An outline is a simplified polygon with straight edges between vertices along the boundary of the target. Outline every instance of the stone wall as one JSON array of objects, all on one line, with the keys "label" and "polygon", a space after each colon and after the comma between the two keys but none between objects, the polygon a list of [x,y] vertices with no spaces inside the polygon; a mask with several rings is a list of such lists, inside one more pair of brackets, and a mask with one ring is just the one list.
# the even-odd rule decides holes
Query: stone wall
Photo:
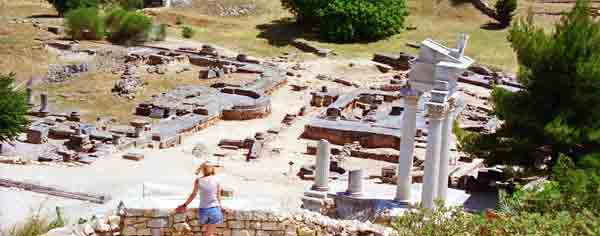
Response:
[{"label": "stone wall", "polygon": [[[368,223],[362,223],[358,221],[340,220],[333,219],[316,213],[304,211],[292,214],[262,210],[234,210],[225,214],[225,222],[218,226],[217,236],[314,236],[345,235],[349,236],[368,235],[389,235],[392,229]],[[188,209],[185,213],[175,214],[173,209],[128,209],[121,213],[121,236],[164,236],[187,235],[202,235],[202,227],[197,221],[196,209]]]}]

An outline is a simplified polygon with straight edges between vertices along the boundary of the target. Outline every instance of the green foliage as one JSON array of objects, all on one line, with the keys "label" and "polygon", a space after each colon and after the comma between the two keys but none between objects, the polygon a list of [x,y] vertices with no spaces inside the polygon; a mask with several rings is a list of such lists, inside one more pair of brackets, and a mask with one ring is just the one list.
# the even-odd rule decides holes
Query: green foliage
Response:
[{"label": "green foliage", "polygon": [[14,89],[15,73],[9,74],[0,74],[0,112],[0,137],[0,142],[8,142],[13,141],[18,135],[26,130],[29,123],[29,121],[26,116],[28,112],[28,105],[26,99],[26,95],[24,92]]},{"label": "green foliage", "polygon": [[188,26],[184,26],[182,29],[182,37],[187,38],[191,38],[193,37],[195,33],[194,29]]},{"label": "green foliage", "polygon": [[307,24],[314,24],[319,25],[321,38],[328,41],[339,42],[370,41],[382,39],[398,33],[403,29],[405,19],[408,14],[408,8],[406,0],[297,0],[282,0],[282,6],[296,16],[297,22]]},{"label": "green foliage", "polygon": [[498,0],[495,5],[495,7],[496,17],[499,22],[501,26],[505,27],[509,26],[511,22],[517,8],[517,0]]},{"label": "green foliage", "polygon": [[143,9],[144,5],[144,1],[142,0],[120,0],[120,2],[119,2],[121,7],[127,10],[134,10]]},{"label": "green foliage", "polygon": [[106,22],[109,30],[109,39],[114,42],[127,44],[149,40],[149,38],[152,27],[152,19],[140,12],[127,11],[121,8],[115,8],[109,12]]},{"label": "green foliage", "polygon": [[103,38],[105,29],[104,20],[97,8],[78,8],[67,13],[65,17],[65,22],[67,30],[68,35],[77,40],[85,39],[92,40],[97,40]]},{"label": "green foliage", "polygon": [[520,65],[519,78],[526,88],[520,92],[512,93],[497,87],[492,94],[494,114],[505,121],[495,133],[474,137],[463,144],[469,153],[485,158],[489,164],[514,164],[532,167],[535,158],[551,155],[553,163],[557,160],[559,153],[564,153],[573,158],[578,159],[597,150],[600,143],[600,24],[589,15],[589,8],[586,2],[578,1],[574,8],[557,23],[554,31],[548,32],[534,25],[532,21],[521,20],[512,26],[509,32],[509,39],[516,53]]},{"label": "green foliage", "polygon": [[412,211],[408,211],[397,219],[392,225],[398,236],[443,236],[466,235],[499,236],[523,236],[536,235],[541,236],[562,235],[577,236],[598,235],[600,232],[600,217],[589,213],[583,214],[570,214],[567,212],[556,212],[544,214],[537,212],[531,212],[523,211],[477,214],[471,214],[458,207],[445,207],[439,206],[435,210],[425,209],[419,207]]},{"label": "green foliage", "polygon": [[166,39],[167,35],[167,25],[165,24],[159,24],[161,25],[156,25],[152,26],[151,30],[149,34],[149,39],[155,41],[163,41]]},{"label": "green foliage", "polygon": [[363,40],[371,41],[388,37],[398,33],[403,29],[405,17],[408,15],[408,8],[405,0],[382,0],[376,1],[354,0],[335,0],[319,11],[320,23],[320,33],[323,39],[336,42],[349,42]]},{"label": "green foliage", "polygon": [[180,25],[183,24],[183,18],[181,16],[177,16],[176,19],[175,23],[176,25]]},{"label": "green foliage", "polygon": [[61,16],[62,16],[66,13],[72,10],[80,8],[97,8],[98,6],[98,1],[96,0],[47,0],[48,2],[52,4],[59,14]]},{"label": "green foliage", "polygon": [[320,19],[318,11],[326,7],[333,0],[281,0],[283,8],[289,11],[295,15],[297,22],[307,24],[311,24],[320,22]]}]

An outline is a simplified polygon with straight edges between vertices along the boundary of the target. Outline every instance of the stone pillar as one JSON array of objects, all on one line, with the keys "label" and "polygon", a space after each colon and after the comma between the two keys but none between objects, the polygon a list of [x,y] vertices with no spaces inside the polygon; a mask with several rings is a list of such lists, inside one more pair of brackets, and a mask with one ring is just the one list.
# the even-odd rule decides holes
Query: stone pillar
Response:
[{"label": "stone pillar", "polygon": [[330,144],[327,140],[321,139],[318,146],[316,163],[315,174],[315,181],[313,187],[312,185],[312,190],[321,191],[329,191],[328,183],[329,179],[330,163]]},{"label": "stone pillar", "polygon": [[27,103],[30,107],[34,105],[33,102],[33,92],[32,88],[28,87],[26,88],[27,102]]},{"label": "stone pillar", "polygon": [[439,158],[441,146],[442,126],[442,119],[446,109],[445,103],[431,103],[431,102],[427,104],[428,106],[428,113],[429,117],[427,145],[422,192],[422,197],[421,201],[424,207],[430,209],[435,208],[434,200],[436,199],[437,185],[439,174]]},{"label": "stone pillar", "polygon": [[46,93],[41,93],[40,96],[40,112],[48,112],[48,97]]},{"label": "stone pillar", "polygon": [[414,143],[416,132],[416,115],[418,106],[419,96],[415,95],[416,96],[405,96],[404,99],[405,108],[404,106],[402,125],[402,131],[398,169],[398,179],[395,200],[401,202],[407,202],[410,200],[410,196],[412,180],[412,175]]},{"label": "stone pillar", "polygon": [[348,176],[349,174],[348,181],[348,187],[346,193],[351,196],[361,196],[363,193],[363,170],[361,169],[358,169],[354,170],[350,170]]},{"label": "stone pillar", "polygon": [[449,109],[443,114],[441,140],[441,147],[439,163],[439,174],[438,185],[436,194],[437,198],[445,201],[446,199],[448,187],[449,165],[450,163],[450,151],[451,139],[454,117],[453,110],[454,104],[453,100],[449,100]]}]

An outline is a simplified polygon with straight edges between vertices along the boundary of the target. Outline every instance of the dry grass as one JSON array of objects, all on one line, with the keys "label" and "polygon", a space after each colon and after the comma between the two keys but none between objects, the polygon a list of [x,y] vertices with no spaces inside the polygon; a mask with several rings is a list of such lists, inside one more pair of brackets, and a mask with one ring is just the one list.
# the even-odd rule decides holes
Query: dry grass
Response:
[{"label": "dry grass", "polygon": [[[155,21],[174,25],[178,16],[183,17],[183,25],[193,26],[196,31],[195,39],[201,42],[211,43],[249,54],[266,57],[279,55],[285,52],[300,52],[289,44],[293,39],[304,38],[322,47],[334,49],[338,53],[340,58],[368,58],[377,52],[397,53],[401,51],[416,53],[414,49],[406,46],[406,42],[418,42],[428,37],[453,45],[459,32],[463,32],[472,35],[466,52],[479,62],[494,65],[512,72],[517,70],[516,58],[506,39],[508,30],[494,30],[486,29],[482,26],[492,21],[462,0],[440,1],[435,9],[430,11],[423,11],[422,0],[409,0],[412,15],[408,18],[408,25],[417,27],[417,30],[407,31],[388,39],[370,43],[338,44],[320,42],[313,33],[290,22],[291,15],[281,7],[279,0],[218,0],[219,5],[228,6],[254,2],[258,7],[254,15],[238,17],[218,17],[215,13],[218,8],[215,0],[194,0],[194,6],[187,8],[156,11]],[[60,109],[77,108],[82,110],[84,120],[93,120],[98,116],[111,116],[125,122],[133,118],[133,111],[136,104],[154,95],[180,85],[207,83],[197,79],[197,70],[175,75],[142,75],[149,84],[135,100],[128,100],[113,96],[110,91],[119,75],[103,73],[89,73],[64,84],[39,87],[50,93],[55,105]],[[44,75],[48,64],[56,62],[56,58],[40,48],[40,43],[34,38],[52,36],[48,32],[35,28],[30,24],[16,24],[8,23],[14,18],[41,17],[47,19],[56,14],[49,4],[42,0],[0,0],[0,58],[1,72],[17,72],[18,80],[24,80],[36,75]],[[537,0],[520,1],[519,15],[524,16],[530,6],[535,11],[560,11],[570,5],[541,4]],[[549,26],[557,17],[536,15],[536,21]],[[181,31],[178,26],[169,28],[169,37],[180,37]],[[81,46],[98,47],[94,42],[81,42]],[[314,57],[309,54],[300,54],[301,58]]]}]

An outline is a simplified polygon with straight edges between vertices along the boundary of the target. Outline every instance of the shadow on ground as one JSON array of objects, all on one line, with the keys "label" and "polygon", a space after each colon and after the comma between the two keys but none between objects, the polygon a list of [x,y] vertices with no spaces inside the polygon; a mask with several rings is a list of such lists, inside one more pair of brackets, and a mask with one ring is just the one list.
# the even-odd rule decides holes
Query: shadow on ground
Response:
[{"label": "shadow on ground", "polygon": [[493,22],[489,22],[489,23],[484,24],[479,28],[486,30],[502,30],[507,28],[507,27],[502,25],[498,23]]},{"label": "shadow on ground", "polygon": [[257,25],[256,28],[261,31],[257,36],[259,38],[266,39],[270,45],[278,47],[282,47],[290,45],[295,39],[301,38],[312,41],[319,41],[318,34],[316,30],[312,28],[299,24],[295,23],[292,18],[283,18],[265,24]]},{"label": "shadow on ground", "polygon": [[34,19],[51,18],[61,18],[58,15],[54,14],[37,14],[29,16],[26,18]]}]

